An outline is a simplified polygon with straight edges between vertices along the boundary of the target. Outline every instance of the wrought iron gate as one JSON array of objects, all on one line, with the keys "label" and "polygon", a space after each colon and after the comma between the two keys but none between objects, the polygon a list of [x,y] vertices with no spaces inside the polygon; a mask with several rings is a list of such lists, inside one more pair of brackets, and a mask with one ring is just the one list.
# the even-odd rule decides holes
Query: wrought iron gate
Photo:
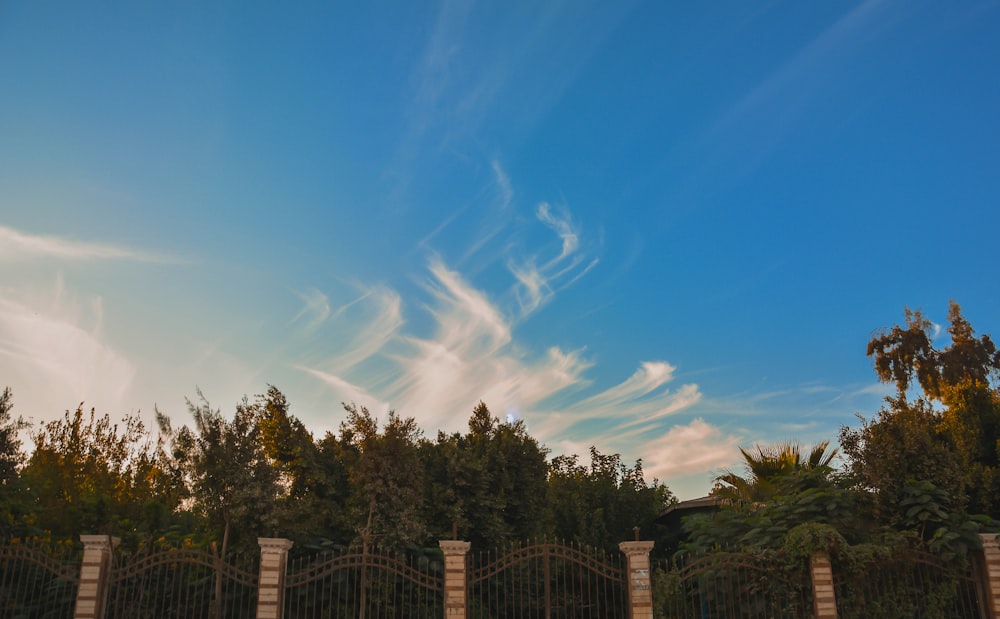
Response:
[{"label": "wrought iron gate", "polygon": [[496,618],[583,619],[623,619],[628,616],[625,576],[621,557],[582,547],[555,543],[540,543],[517,548],[504,552],[484,553],[472,558],[477,559],[469,572],[469,617],[476,619]]},{"label": "wrought iron gate", "polygon": [[986,616],[985,605],[970,567],[951,565],[928,553],[914,550],[895,552],[891,557],[851,567],[843,566],[834,572],[835,576],[838,616],[847,619],[875,617],[883,618],[910,617],[952,619],[978,619]]},{"label": "wrought iron gate", "polygon": [[107,617],[114,619],[144,618],[149,617],[187,619],[219,619],[252,617],[256,610],[258,570],[256,557],[221,557],[213,551],[186,548],[158,550],[139,555],[116,554],[110,577],[110,590]]},{"label": "wrought iron gate", "polygon": [[654,578],[654,598],[655,616],[698,619],[709,617],[716,619],[799,619],[812,616],[812,591],[808,568],[805,562],[800,565],[790,565],[785,569],[771,558],[753,553],[735,552],[717,552],[706,556],[679,558],[670,569],[657,571]]},{"label": "wrought iron gate", "polygon": [[308,555],[289,561],[284,587],[284,619],[342,618],[361,619],[439,619],[444,616],[443,601],[443,564],[440,551],[435,549],[401,555],[378,549],[345,548],[318,554]]},{"label": "wrought iron gate", "polygon": [[79,584],[80,565],[80,549],[74,546],[68,548],[62,553],[42,550],[23,543],[8,542],[0,545],[0,616],[39,619],[50,617],[67,617],[72,616]]}]

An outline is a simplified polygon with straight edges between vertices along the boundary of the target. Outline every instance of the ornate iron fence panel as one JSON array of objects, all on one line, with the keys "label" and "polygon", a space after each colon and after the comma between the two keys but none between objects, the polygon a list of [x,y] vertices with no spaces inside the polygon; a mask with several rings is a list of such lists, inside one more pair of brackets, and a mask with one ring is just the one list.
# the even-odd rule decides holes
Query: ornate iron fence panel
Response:
[{"label": "ornate iron fence panel", "polygon": [[799,619],[812,617],[812,593],[808,567],[804,561],[801,565],[790,565],[764,553],[718,552],[707,556],[679,558],[671,565],[655,570],[653,582],[654,617],[676,619]]},{"label": "ornate iron fence panel", "polygon": [[400,555],[380,549],[345,548],[299,557],[289,561],[284,587],[284,619],[352,618],[363,619],[439,619],[444,616],[443,591],[443,558],[439,549],[431,549]]},{"label": "ornate iron fence panel", "polygon": [[971,567],[961,567],[947,564],[929,553],[912,550],[894,553],[892,557],[848,566],[835,563],[834,570],[838,616],[844,619],[978,619],[986,616],[984,601],[981,597]]},{"label": "ornate iron fence panel", "polygon": [[600,551],[577,546],[553,543],[540,543],[517,548],[504,552],[485,552],[472,556],[473,564],[469,572],[469,617],[475,619],[500,618],[535,619],[623,619],[628,616],[625,571],[621,554],[608,555]]},{"label": "ornate iron fence panel", "polygon": [[193,549],[165,549],[138,555],[117,554],[111,572],[107,617],[114,619],[160,618],[195,619],[223,619],[253,617],[256,611],[258,568],[256,555],[221,557],[209,550]]},{"label": "ornate iron fence panel", "polygon": [[59,550],[47,550],[21,542],[12,541],[0,544],[0,616],[32,619],[65,618],[73,615],[79,580],[82,549],[75,545]]}]

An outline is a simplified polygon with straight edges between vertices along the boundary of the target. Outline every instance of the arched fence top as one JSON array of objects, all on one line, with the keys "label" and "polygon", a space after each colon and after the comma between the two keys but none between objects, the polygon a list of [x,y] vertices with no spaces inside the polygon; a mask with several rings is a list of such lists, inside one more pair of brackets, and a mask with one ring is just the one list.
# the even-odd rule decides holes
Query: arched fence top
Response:
[{"label": "arched fence top", "polygon": [[599,550],[577,545],[554,542],[542,542],[524,545],[496,553],[485,553],[485,559],[481,557],[480,564],[469,572],[469,584],[477,584],[515,566],[520,563],[537,559],[555,559],[571,563],[599,576],[612,580],[620,580],[624,578],[624,571],[621,565],[621,559]]},{"label": "arched fence top", "polygon": [[78,584],[80,579],[80,551],[76,547],[64,552],[54,552],[48,549],[37,548],[32,545],[14,541],[8,541],[0,544],[0,561],[25,562],[33,564],[49,572],[52,576],[73,584]]}]

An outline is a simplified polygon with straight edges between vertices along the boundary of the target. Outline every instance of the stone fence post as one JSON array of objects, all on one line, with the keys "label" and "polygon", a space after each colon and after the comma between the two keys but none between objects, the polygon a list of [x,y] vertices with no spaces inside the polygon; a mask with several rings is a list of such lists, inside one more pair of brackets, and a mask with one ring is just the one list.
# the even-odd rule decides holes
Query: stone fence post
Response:
[{"label": "stone fence post", "polygon": [[467,619],[467,554],[471,544],[467,541],[449,540],[440,540],[439,544],[444,554],[444,603],[446,619]]},{"label": "stone fence post", "polygon": [[651,579],[649,554],[655,543],[651,541],[630,541],[620,543],[619,548],[626,556],[627,561],[626,570],[626,584],[629,602],[629,619],[653,619],[652,606]]},{"label": "stone fence post", "polygon": [[81,535],[80,539],[84,546],[79,583],[73,619],[103,619],[107,597],[110,587],[110,575],[113,549],[120,543],[120,538],[103,535]]},{"label": "stone fence post", "polygon": [[833,577],[832,566],[829,556],[824,552],[818,552],[810,556],[809,566],[813,595],[814,615],[815,619],[837,619],[837,611],[835,590]]},{"label": "stone fence post", "polygon": [[1000,544],[997,533],[982,533],[980,536],[983,548],[982,555],[977,563],[980,567],[978,575],[981,589],[984,593],[987,615],[992,619],[1000,618]]},{"label": "stone fence post", "polygon": [[284,586],[288,551],[293,545],[292,541],[281,538],[257,538],[261,550],[259,569],[257,609],[256,619],[281,619],[283,612],[283,604]]}]

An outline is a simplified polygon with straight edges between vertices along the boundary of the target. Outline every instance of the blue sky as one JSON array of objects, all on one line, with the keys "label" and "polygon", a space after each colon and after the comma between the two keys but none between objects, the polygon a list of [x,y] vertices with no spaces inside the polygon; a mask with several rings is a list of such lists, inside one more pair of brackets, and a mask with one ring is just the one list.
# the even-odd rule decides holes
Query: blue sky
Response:
[{"label": "blue sky", "polygon": [[135,410],[150,418],[155,405],[178,421],[187,420],[184,402],[199,386],[211,403],[229,413],[239,398],[276,385],[315,434],[338,428],[344,400],[416,418],[426,432],[461,430],[479,399],[497,415],[518,417],[555,453],[585,453],[590,445],[634,459],[685,499],[707,493],[713,473],[738,463],[737,445],[784,440],[835,441],[839,427],[876,412],[887,389],[877,384],[864,348],[875,329],[901,322],[906,305],[941,323],[953,298],[982,333],[1000,326],[1000,297],[994,278],[1000,192],[1000,3],[870,2],[429,2],[305,3],[3,3],[0,7],[0,382],[14,388],[16,412],[39,422],[84,402],[116,417]]}]

